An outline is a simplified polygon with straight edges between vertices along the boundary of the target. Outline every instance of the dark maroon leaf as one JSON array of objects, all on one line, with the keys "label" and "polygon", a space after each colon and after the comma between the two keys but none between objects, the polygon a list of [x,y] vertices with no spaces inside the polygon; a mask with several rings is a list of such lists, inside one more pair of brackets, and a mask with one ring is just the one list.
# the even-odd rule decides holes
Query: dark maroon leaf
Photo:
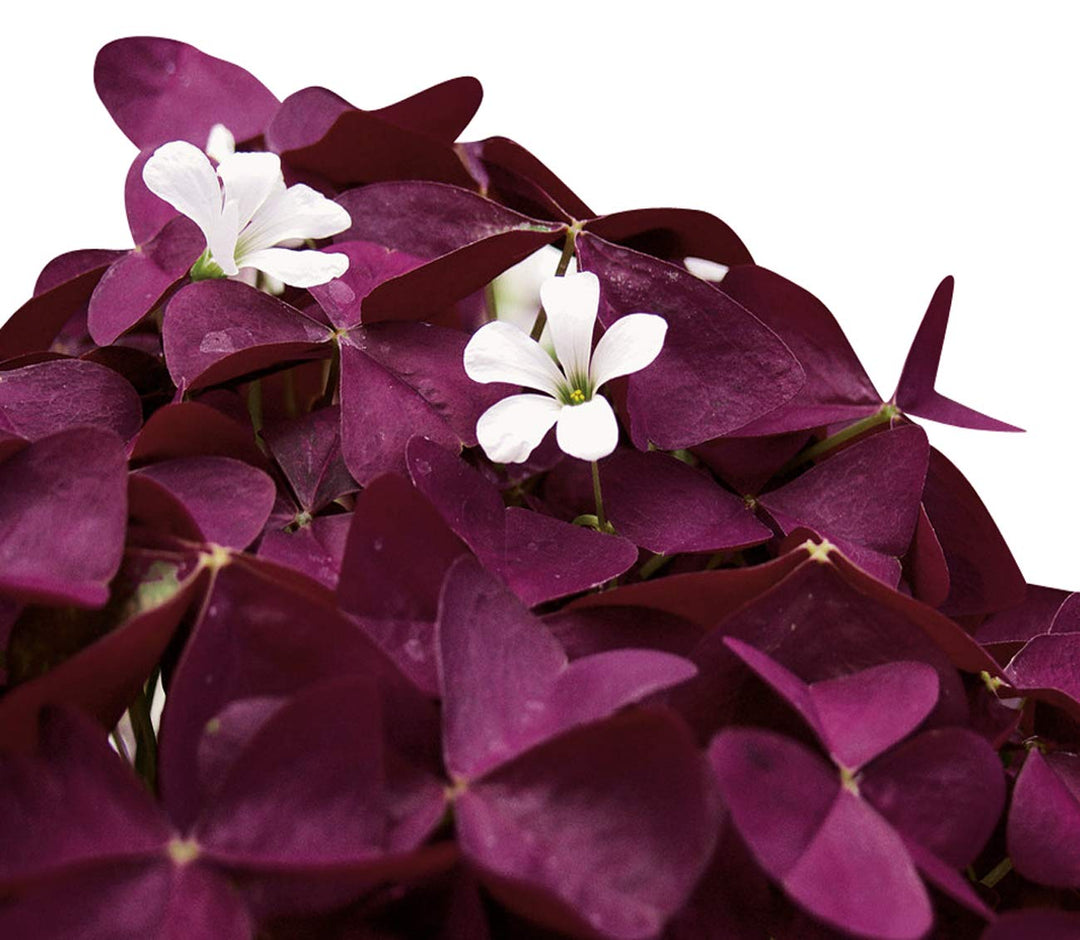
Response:
[{"label": "dark maroon leaf", "polygon": [[424,263],[422,259],[401,251],[362,241],[349,241],[336,244],[333,250],[346,254],[350,261],[345,274],[324,284],[311,287],[310,292],[338,330],[350,329],[358,325],[364,317],[363,302],[372,291],[387,280],[402,275]]},{"label": "dark maroon leaf", "polygon": [[1024,599],[1026,587],[1024,579],[1000,532],[978,495],[957,468],[932,447],[923,500],[925,510],[948,563],[950,586],[949,596],[939,609],[951,616],[997,612],[1019,605]]},{"label": "dark maroon leaf", "polygon": [[665,454],[621,450],[599,463],[605,508],[618,533],[652,552],[670,554],[740,548],[768,540],[772,531],[756,520],[744,501],[721,488],[706,475],[695,471],[682,462]]},{"label": "dark maroon leaf", "polygon": [[949,568],[942,548],[924,507],[920,503],[918,520],[908,553],[903,562],[913,595],[930,606],[939,607],[947,599],[950,589]]},{"label": "dark maroon leaf", "polygon": [[609,242],[617,243],[640,252],[679,264],[688,256],[704,258],[729,266],[750,264],[752,259],[745,245],[728,225],[709,213],[695,209],[654,208],[630,210],[602,216],[587,223],[583,229]]},{"label": "dark maroon leaf", "polygon": [[93,341],[101,346],[109,345],[136,324],[164,298],[173,286],[185,277],[206,246],[205,238],[194,222],[181,215],[168,222],[148,243],[139,246],[112,263],[95,287],[89,303],[88,328]]},{"label": "dark maroon leaf", "polygon": [[120,625],[41,676],[9,689],[0,701],[0,749],[31,750],[37,739],[37,714],[44,705],[62,705],[74,707],[97,719],[105,730],[115,726],[159,660],[196,591],[198,571],[192,570],[189,560],[150,553],[139,557],[138,568],[130,557],[124,573],[137,579],[125,601]]},{"label": "dark maroon leaf", "polygon": [[[1077,596],[1064,590],[1028,584],[1024,601],[1018,606],[992,614],[979,625],[974,634],[977,640],[984,645],[1015,643],[1025,643],[1036,636],[1049,633],[1054,629],[1063,610],[1066,600]],[[1064,611],[1065,617],[1061,618],[1063,626],[1068,618],[1068,612]],[[1054,632],[1075,632],[1062,630]]]},{"label": "dark maroon leaf", "polygon": [[923,937],[933,923],[930,901],[901,839],[871,807],[841,785],[836,773],[799,743],[768,732],[745,729],[726,729],[714,739],[707,754],[736,827],[759,864],[806,910],[837,928],[865,936],[917,939]]},{"label": "dark maroon leaf", "polygon": [[34,296],[8,317],[0,328],[0,362],[48,348],[71,318],[85,306],[104,272],[112,263],[126,256],[126,251],[86,250],[63,254],[49,263],[39,277]]},{"label": "dark maroon leaf", "polygon": [[452,562],[469,551],[427,501],[410,483],[394,474],[375,479],[364,489],[357,500],[342,562],[342,575],[338,584],[338,600],[343,610],[360,617],[363,628],[418,686],[435,697],[439,692],[433,636],[439,596],[444,577]]},{"label": "dark maroon leaf", "polygon": [[767,269],[751,265],[732,267],[721,284],[719,289],[752,313],[779,336],[795,355],[806,374],[806,384],[788,403],[755,421],[741,432],[748,435],[772,434],[861,418],[874,412],[881,406],[881,399],[840,327],[824,304],[806,290]]},{"label": "dark maroon leaf", "polygon": [[[177,216],[177,210],[171,205],[151,192],[143,181],[143,168],[156,149],[152,146],[141,150],[132,163],[126,176],[124,193],[126,214],[129,228],[134,242],[140,245],[151,241],[171,219]],[[200,149],[206,145],[205,141],[200,145]]]},{"label": "dark maroon leaf", "polygon": [[[906,425],[872,435],[835,454],[779,489],[760,495],[759,502],[774,515],[786,534],[801,524],[836,542],[851,554],[850,547],[869,549],[874,555],[893,556],[897,580],[899,573],[898,557],[906,553],[915,531],[927,470],[929,446],[925,433],[916,425]],[[871,573],[877,575],[880,569],[872,568]]]},{"label": "dark maroon leaf", "polygon": [[597,654],[569,663],[558,641],[516,598],[472,559],[455,562],[446,579],[440,600],[437,636],[439,676],[443,699],[444,753],[447,768],[455,778],[474,778],[574,726],[594,722],[653,692],[689,678],[694,671],[687,661],[669,654],[643,650],[623,650]]},{"label": "dark maroon leaf", "polygon": [[724,642],[737,656],[801,715],[837,764],[853,771],[872,760],[912,732],[934,708],[938,695],[938,675],[928,664],[913,662],[892,662],[832,679],[806,684],[770,657],[744,642],[728,636]]},{"label": "dark maroon leaf", "polygon": [[692,452],[697,458],[737,492],[749,495],[757,494],[773,476],[804,448],[810,437],[808,431],[798,431],[785,434],[760,437],[724,437],[705,442],[692,448]]},{"label": "dark maroon leaf", "polygon": [[1069,711],[1075,718],[1080,719],[1080,633],[1037,635],[1027,642],[1005,667],[1004,674],[1010,685],[1032,697],[1049,701]]},{"label": "dark maroon leaf", "polygon": [[1017,431],[1021,429],[987,416],[945,397],[934,389],[953,295],[954,280],[951,276],[945,278],[936,289],[908,353],[897,388],[892,399],[904,412],[948,424],[984,430]]},{"label": "dark maroon leaf", "polygon": [[981,940],[1073,940],[1080,935],[1080,912],[1073,911],[1032,908],[1019,911],[1009,911],[992,924],[982,936]]},{"label": "dark maroon leaf", "polygon": [[183,827],[193,822],[204,799],[191,771],[206,723],[234,699],[270,695],[287,695],[312,682],[340,675],[357,674],[375,676],[391,674],[394,669],[367,637],[332,606],[330,593],[312,581],[265,562],[245,557],[220,567],[200,617],[173,676],[161,724],[160,791],[171,816]]},{"label": "dark maroon leaf", "polygon": [[239,142],[261,135],[278,106],[278,101],[261,83],[240,67],[208,55],[183,42],[151,37],[134,37],[115,40],[102,48],[95,63],[94,80],[99,96],[120,128],[141,149],[182,138],[204,149],[212,126],[219,123],[225,125]]},{"label": "dark maroon leaf", "polygon": [[0,374],[0,427],[32,441],[56,432],[79,426],[93,426],[108,429],[126,441],[138,432],[142,422],[142,410],[139,398],[129,382],[112,370],[86,361],[61,359],[10,370]]},{"label": "dark maroon leaf", "polygon": [[0,886],[6,889],[92,859],[118,859],[161,849],[171,830],[160,816],[151,797],[117,755],[108,748],[105,731],[76,712],[51,709],[44,713],[39,734],[39,752],[36,756],[0,755],[0,776],[7,811],[0,815],[0,839],[5,847],[0,857]]},{"label": "dark maroon leaf", "polygon": [[273,480],[260,470],[240,461],[225,457],[202,456],[175,459],[151,465],[137,472],[161,485],[182,504],[198,527],[206,542],[240,550],[246,548],[263,529],[274,505],[276,490]]},{"label": "dark maroon leaf", "polygon": [[858,781],[860,795],[870,803],[910,842],[916,842],[955,869],[961,869],[971,863],[981,851],[995,828],[1005,803],[1005,781],[1000,759],[983,738],[968,729],[951,727],[926,731],[898,745],[865,768]]},{"label": "dark maroon leaf", "polygon": [[283,162],[294,168],[315,173],[341,188],[382,181],[411,180],[432,180],[467,187],[473,186],[473,181],[450,143],[387,120],[385,114],[350,108],[340,110],[323,134],[311,143],[301,144],[297,138],[317,132],[320,123],[331,116],[333,109],[322,105],[319,123],[312,122],[301,128],[286,125],[289,111],[301,106],[312,96],[310,88],[296,104],[288,100],[281,106],[285,115],[271,128],[270,139],[289,146],[281,152]]},{"label": "dark maroon leaf", "polygon": [[717,834],[716,808],[699,755],[683,725],[666,712],[637,712],[579,729],[540,746],[467,787],[454,804],[461,851],[480,867],[481,878],[507,905],[556,928],[577,928],[616,938],[653,938],[687,899],[710,858]]},{"label": "dark maroon leaf", "polygon": [[356,490],[357,486],[348,473],[341,455],[340,409],[336,406],[321,409],[288,421],[278,423],[263,429],[262,436],[289,483],[301,509],[311,513],[317,512],[339,497]]},{"label": "dark maroon leaf", "polygon": [[304,573],[333,591],[338,585],[339,574],[346,548],[346,542],[352,518],[352,513],[318,516],[306,520],[301,516],[294,515],[278,521],[282,524],[275,527],[273,515],[256,552],[258,556]]},{"label": "dark maroon leaf", "polygon": [[146,423],[135,442],[131,457],[133,462],[157,461],[180,457],[212,455],[236,458],[256,466],[267,466],[266,458],[256,445],[252,428],[238,423],[215,408],[199,402],[185,401],[169,405],[155,412]]},{"label": "dark maroon leaf", "polygon": [[514,209],[541,218],[569,222],[594,218],[596,214],[547,167],[525,148],[508,138],[493,137],[481,141],[459,144],[462,157],[485,193]]},{"label": "dark maroon leaf", "polygon": [[742,307],[696,277],[672,265],[584,233],[576,241],[581,269],[596,272],[601,282],[600,320],[607,326],[626,313],[648,312],[664,316],[669,326],[663,349],[653,364],[629,378],[626,403],[631,437],[641,451],[651,442],[665,450],[687,447],[735,431],[792,398],[805,380],[799,364],[777,336]]},{"label": "dark maroon leaf", "polygon": [[96,428],[73,428],[39,440],[0,463],[0,589],[20,599],[91,607],[103,605],[108,596],[107,584],[118,569],[123,548],[127,515],[126,494],[127,460],[121,440],[112,432]]},{"label": "dark maroon leaf", "polygon": [[519,214],[468,190],[438,183],[416,181],[370,185],[344,193],[337,199],[349,212],[353,225],[335,238],[335,242],[360,241],[376,244],[423,260],[425,264],[374,287],[362,306],[365,323],[391,319],[414,319],[437,312],[481,289],[501,272],[559,237],[566,227]]},{"label": "dark maroon leaf", "polygon": [[328,354],[331,331],[299,310],[270,295],[237,281],[209,280],[186,285],[169,302],[165,311],[162,334],[166,361],[175,383],[191,389],[219,383],[232,378],[295,359],[316,357]]},{"label": "dark maroon leaf", "polygon": [[1064,888],[1080,887],[1080,756],[1066,752],[1044,754],[1033,748],[1028,754],[1014,788],[1007,830],[1008,852],[1017,870],[1027,878],[1039,883]]},{"label": "dark maroon leaf", "polygon": [[414,437],[408,448],[409,471],[415,485],[434,505],[454,533],[466,543],[489,570],[503,579],[528,606],[593,588],[625,572],[637,559],[637,549],[628,541],[574,525],[524,509],[504,507],[498,490],[462,461],[432,441]]}]

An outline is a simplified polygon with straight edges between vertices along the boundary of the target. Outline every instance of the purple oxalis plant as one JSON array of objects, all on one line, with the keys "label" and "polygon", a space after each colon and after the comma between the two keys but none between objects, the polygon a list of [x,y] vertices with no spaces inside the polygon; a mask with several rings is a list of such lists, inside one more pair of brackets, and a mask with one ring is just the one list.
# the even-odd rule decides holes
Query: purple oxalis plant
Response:
[{"label": "purple oxalis plant", "polygon": [[[318,86],[278,99],[243,69],[174,40],[139,37],[113,41],[100,52],[93,77],[104,106],[136,148],[124,190],[132,245],[70,252],[46,264],[30,298],[0,330],[0,935],[36,937],[759,938],[1062,938],[1080,934],[1080,600],[1070,591],[1028,584],[979,496],[918,423],[921,418],[980,430],[1017,431],[934,389],[954,288],[950,277],[935,289],[893,395],[883,400],[823,302],[758,265],[731,226],[702,210],[658,208],[598,214],[537,157],[506,137],[459,141],[483,95],[475,78],[459,77],[370,111]],[[498,286],[538,253],[551,261],[524,330],[509,318]]]}]

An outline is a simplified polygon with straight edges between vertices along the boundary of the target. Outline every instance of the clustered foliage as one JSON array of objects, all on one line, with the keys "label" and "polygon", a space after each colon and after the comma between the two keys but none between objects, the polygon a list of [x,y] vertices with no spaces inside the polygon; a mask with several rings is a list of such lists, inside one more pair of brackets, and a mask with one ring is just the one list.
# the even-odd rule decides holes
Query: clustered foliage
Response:
[{"label": "clustered foliage", "polygon": [[[131,38],[103,48],[94,77],[105,107],[138,149],[125,194],[135,249],[76,251],[54,259],[0,333],[0,929],[2,937],[437,938],[1063,938],[1080,936],[1080,596],[1027,584],[977,494],[911,416],[982,429],[1012,430],[933,390],[953,289],[948,279],[934,293],[893,398],[883,402],[827,308],[803,289],[758,265],[728,225],[700,210],[643,209],[598,216],[533,155],[506,138],[454,143],[481,102],[476,80],[457,78],[379,110],[364,110],[319,87],[278,100],[246,71],[173,40]],[[590,466],[545,441],[524,464],[493,465],[476,445],[477,417],[516,388],[472,383],[461,366],[468,337],[495,314],[492,279],[547,245],[600,278],[600,326],[644,310],[667,320],[667,339],[655,363],[607,387],[622,429],[618,450],[598,463],[608,526],[596,519]],[[181,139],[202,148],[218,123],[245,149],[279,153],[287,182],[306,182],[347,209],[352,227],[317,247],[348,255],[346,274],[323,285],[275,295],[243,280],[188,277],[207,244],[196,225],[145,189],[141,169],[157,146]],[[687,257],[730,268],[718,284],[692,274]]]}]

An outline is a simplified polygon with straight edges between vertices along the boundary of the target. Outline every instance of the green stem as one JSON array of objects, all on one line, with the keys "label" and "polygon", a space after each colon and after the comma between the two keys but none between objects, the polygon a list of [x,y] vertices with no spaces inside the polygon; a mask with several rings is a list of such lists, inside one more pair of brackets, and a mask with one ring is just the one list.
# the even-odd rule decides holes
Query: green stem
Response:
[{"label": "green stem", "polygon": [[672,556],[661,553],[655,555],[643,563],[637,574],[641,580],[646,580],[672,560]]},{"label": "green stem", "polygon": [[326,370],[324,390],[313,406],[313,410],[333,405],[336,398],[340,381],[340,336],[332,347],[332,353]]},{"label": "green stem", "polygon": [[156,739],[151,719],[149,701],[145,689],[140,690],[128,711],[132,726],[136,743],[136,749],[134,765],[137,772],[152,792],[156,787],[156,770],[157,754]]},{"label": "green stem", "polygon": [[786,464],[781,473],[792,470],[804,463],[812,461],[850,440],[879,425],[890,421],[902,413],[894,404],[886,403],[874,414],[859,420],[800,452]]},{"label": "green stem", "polygon": [[596,514],[600,531],[607,531],[608,525],[605,514],[603,504],[599,472],[597,460],[591,463],[592,473],[593,490],[596,508]]},{"label": "green stem", "polygon": [[987,888],[993,888],[1012,870],[1013,866],[1010,858],[1006,857],[985,876],[981,879],[980,883]]},{"label": "green stem", "polygon": [[249,415],[251,419],[255,435],[258,436],[261,431],[263,424],[262,391],[261,379],[256,379],[249,384],[248,390],[247,403]]},{"label": "green stem", "polygon": [[[576,236],[578,229],[572,226],[568,231],[558,265],[555,272],[556,277],[564,276],[575,251]],[[541,305],[529,336],[535,341],[539,341],[547,321],[547,313]]]}]

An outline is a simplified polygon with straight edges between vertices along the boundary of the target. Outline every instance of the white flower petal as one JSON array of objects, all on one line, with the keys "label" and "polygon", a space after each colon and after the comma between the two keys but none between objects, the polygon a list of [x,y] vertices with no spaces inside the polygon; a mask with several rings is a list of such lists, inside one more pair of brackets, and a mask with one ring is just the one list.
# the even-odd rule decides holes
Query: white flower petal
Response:
[{"label": "white flower petal", "polygon": [[219,265],[225,275],[230,276],[237,274],[239,269],[235,259],[237,241],[238,223],[238,210],[235,203],[230,202],[225,204],[214,228],[208,238],[208,245],[212,259]]},{"label": "white flower petal", "polygon": [[568,455],[589,461],[595,461],[612,453],[617,445],[619,435],[617,422],[613,411],[607,399],[597,396],[579,405],[564,406],[559,414],[556,429],[557,442],[561,450]]},{"label": "white flower petal", "polygon": [[479,419],[477,425],[477,439],[490,460],[500,463],[521,463],[527,459],[562,413],[570,409],[563,406],[556,400],[545,395],[521,394],[503,399],[486,410]]},{"label": "white flower petal", "polygon": [[657,314],[635,313],[621,317],[607,329],[599,341],[593,355],[590,376],[594,391],[610,379],[638,371],[652,363],[662,349],[667,329],[667,322]]},{"label": "white flower petal", "polygon": [[593,331],[599,304],[599,281],[594,273],[583,273],[550,278],[540,286],[541,301],[546,312],[558,360],[567,378],[574,387],[581,387],[588,377]]},{"label": "white flower petal", "polygon": [[235,153],[235,137],[225,125],[219,123],[212,126],[209,133],[205,151],[210,159],[220,164],[225,158]]},{"label": "white flower petal", "polygon": [[306,185],[297,184],[273,194],[258,208],[246,229],[242,232],[240,241],[244,248],[245,253],[275,246],[289,239],[322,239],[341,232],[351,227],[351,218],[344,208]]},{"label": "white flower petal", "polygon": [[493,321],[482,326],[472,337],[464,350],[463,361],[466,374],[474,381],[482,383],[501,382],[537,389],[557,399],[564,380],[556,365],[547,353],[523,331],[512,324],[501,321]]},{"label": "white flower petal", "polygon": [[276,188],[285,189],[279,155],[265,152],[235,153],[222,160],[217,171],[224,185],[224,198],[226,203],[235,202],[237,206],[239,230],[247,225],[258,208],[269,198]]},{"label": "white flower petal", "polygon": [[173,141],[160,146],[147,161],[143,169],[143,179],[149,190],[196,223],[202,231],[209,244],[213,239],[222,211],[222,195],[218,178],[207,156],[195,146],[185,141]]},{"label": "white flower petal", "polygon": [[267,248],[237,257],[238,266],[255,268],[288,285],[303,288],[324,284],[344,274],[349,264],[348,256],[341,253],[327,253],[315,250],[300,251],[281,248]]},{"label": "white flower petal", "polygon": [[711,260],[687,255],[684,259],[684,265],[688,272],[701,279],[712,282],[721,282],[729,270],[728,266]]}]

